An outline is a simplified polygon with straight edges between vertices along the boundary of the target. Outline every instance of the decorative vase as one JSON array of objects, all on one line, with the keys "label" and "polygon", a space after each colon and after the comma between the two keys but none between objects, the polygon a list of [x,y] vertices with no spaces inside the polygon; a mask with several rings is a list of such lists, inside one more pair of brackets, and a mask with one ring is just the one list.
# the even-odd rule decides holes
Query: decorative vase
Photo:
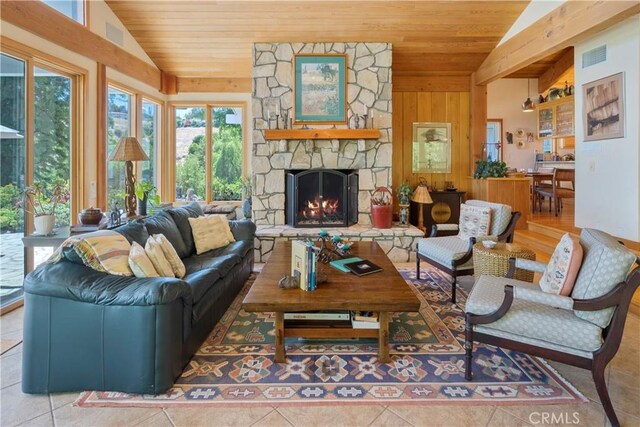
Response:
[{"label": "decorative vase", "polygon": [[409,222],[409,209],[410,205],[408,204],[402,204],[400,205],[399,216],[399,225],[402,226],[408,226]]},{"label": "decorative vase", "polygon": [[243,213],[245,218],[251,218],[251,212],[252,208],[251,199],[247,198],[243,201],[242,210],[243,208]]},{"label": "decorative vase", "polygon": [[78,215],[79,222],[83,225],[98,225],[103,218],[103,214],[101,210],[97,208],[90,207],[81,211]]},{"label": "decorative vase", "polygon": [[400,195],[399,199],[400,205],[409,205],[409,197],[406,195]]},{"label": "decorative vase", "polygon": [[35,232],[40,235],[51,235],[55,224],[55,215],[42,215],[34,217],[34,222]]},{"label": "decorative vase", "polygon": [[137,214],[141,216],[147,216],[147,213],[148,197],[146,193],[143,199],[138,198]]}]

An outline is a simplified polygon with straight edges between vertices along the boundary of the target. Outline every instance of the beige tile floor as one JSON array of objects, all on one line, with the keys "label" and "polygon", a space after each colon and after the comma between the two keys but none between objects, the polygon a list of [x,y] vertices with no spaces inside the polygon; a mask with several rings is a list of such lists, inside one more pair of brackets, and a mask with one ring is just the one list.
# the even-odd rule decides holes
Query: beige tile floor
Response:
[{"label": "beige tile floor", "polygon": [[[608,425],[589,372],[559,363],[551,363],[561,374],[575,385],[590,400],[584,404],[556,406],[383,406],[313,406],[209,409],[79,408],[71,405],[79,393],[59,393],[47,395],[25,395],[20,390],[22,345],[18,345],[0,357],[0,426],[201,426],[436,426],[548,426],[541,417],[555,415],[556,420],[564,419],[565,425],[580,426],[603,426]],[[607,377],[610,393],[622,426],[640,426],[640,318],[631,314],[627,320],[624,336],[619,352],[609,365]],[[22,308],[0,317],[0,338],[22,337]]]}]

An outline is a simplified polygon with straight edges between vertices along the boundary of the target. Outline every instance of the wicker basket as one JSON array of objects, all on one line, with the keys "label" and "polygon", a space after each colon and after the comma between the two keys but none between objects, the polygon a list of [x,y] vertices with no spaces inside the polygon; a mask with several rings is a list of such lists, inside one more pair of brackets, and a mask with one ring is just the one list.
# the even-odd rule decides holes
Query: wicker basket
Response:
[{"label": "wicker basket", "polygon": [[[474,274],[478,276],[483,274],[501,277],[506,277],[509,265],[509,258],[521,258],[531,260],[535,260],[535,253],[531,250],[517,245],[505,243],[499,243],[492,249],[485,248],[481,243],[476,243],[473,248],[473,256]],[[532,282],[534,273],[528,270],[516,269],[514,278],[523,281]]]},{"label": "wicker basket", "polygon": [[[392,224],[393,211],[392,200],[392,192],[386,187],[378,187],[373,194],[371,198],[371,211],[373,227],[382,229],[391,228]],[[380,201],[377,203],[374,201]]]}]

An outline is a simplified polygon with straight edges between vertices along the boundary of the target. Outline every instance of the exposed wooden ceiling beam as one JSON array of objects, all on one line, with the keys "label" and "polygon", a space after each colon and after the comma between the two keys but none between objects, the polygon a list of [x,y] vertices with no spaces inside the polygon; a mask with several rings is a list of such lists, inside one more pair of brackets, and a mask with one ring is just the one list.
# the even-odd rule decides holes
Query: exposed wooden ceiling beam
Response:
[{"label": "exposed wooden ceiling beam", "polygon": [[568,70],[574,65],[574,49],[571,48],[554,64],[538,78],[538,93],[544,93],[550,87]]},{"label": "exposed wooden ceiling beam", "polygon": [[179,93],[188,92],[235,92],[246,93],[252,91],[252,78],[185,78],[179,77],[177,88]]},{"label": "exposed wooden ceiling beam", "polygon": [[95,34],[84,26],[66,17],[40,1],[11,1],[1,0],[0,5],[0,12],[2,19],[65,48],[80,54],[159,89],[161,88],[161,73],[159,69],[131,54],[112,43]]},{"label": "exposed wooden ceiling beam", "polygon": [[553,53],[572,45],[617,23],[640,12],[640,1],[567,1],[559,7],[507,41],[493,50],[487,57],[475,73],[478,84],[485,84],[510,74]]}]

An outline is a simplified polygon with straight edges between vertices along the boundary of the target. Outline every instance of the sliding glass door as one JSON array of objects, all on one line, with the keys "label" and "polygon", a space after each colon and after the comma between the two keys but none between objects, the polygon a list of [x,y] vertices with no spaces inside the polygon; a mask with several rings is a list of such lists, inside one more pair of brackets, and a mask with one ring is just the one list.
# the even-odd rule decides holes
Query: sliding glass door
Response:
[{"label": "sliding glass door", "polygon": [[22,208],[21,195],[26,186],[26,101],[27,69],[25,61],[5,54],[0,54],[0,162],[0,305],[5,306],[14,302],[22,297],[22,283],[25,261],[21,238],[23,237],[25,223],[24,212]]}]

